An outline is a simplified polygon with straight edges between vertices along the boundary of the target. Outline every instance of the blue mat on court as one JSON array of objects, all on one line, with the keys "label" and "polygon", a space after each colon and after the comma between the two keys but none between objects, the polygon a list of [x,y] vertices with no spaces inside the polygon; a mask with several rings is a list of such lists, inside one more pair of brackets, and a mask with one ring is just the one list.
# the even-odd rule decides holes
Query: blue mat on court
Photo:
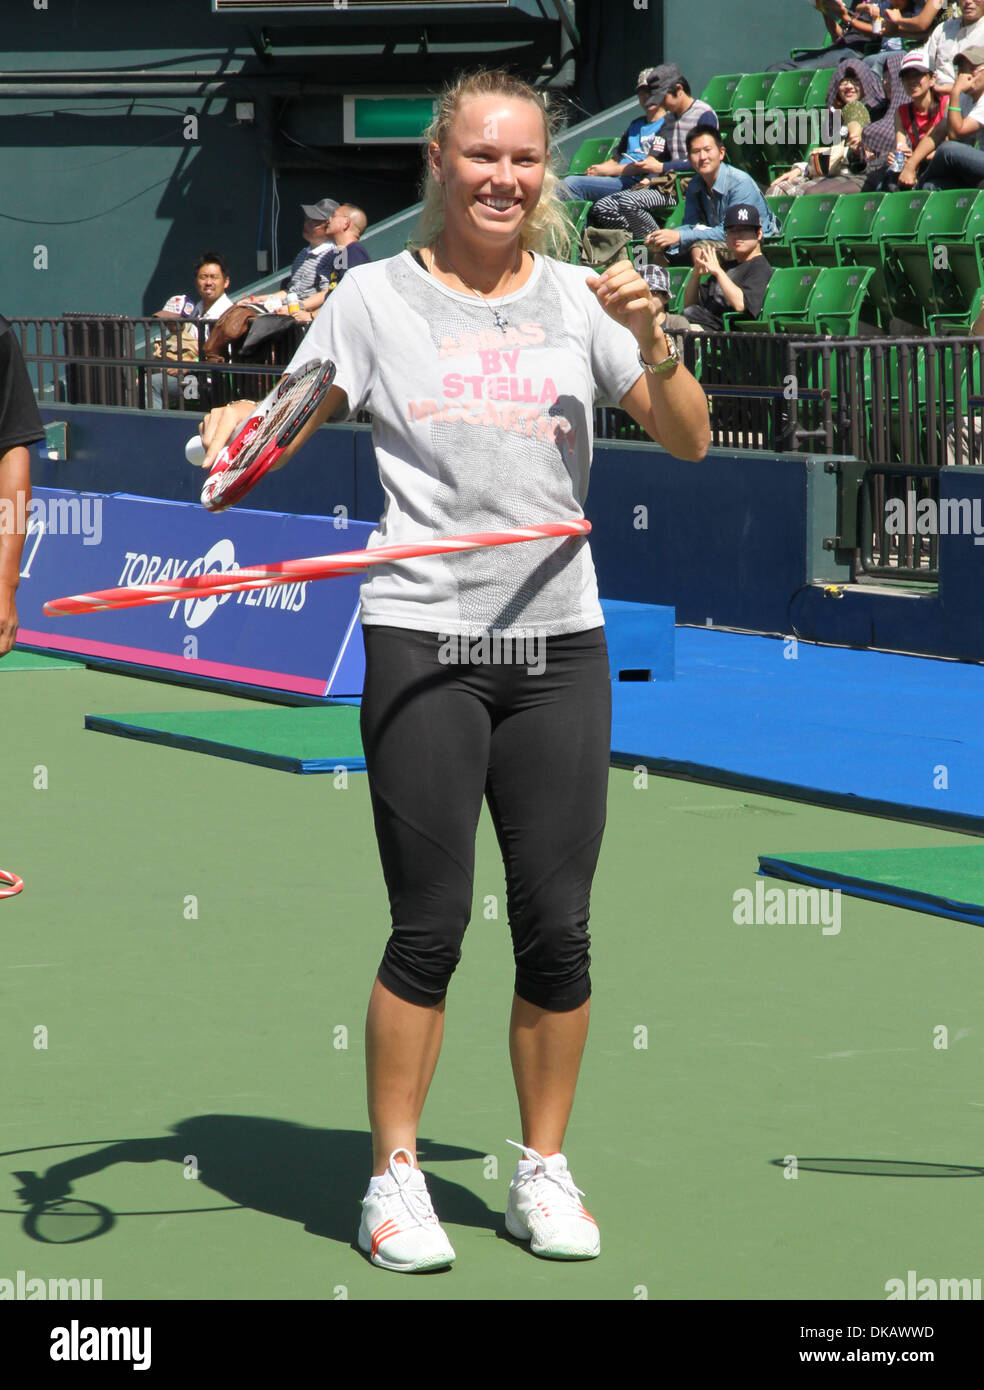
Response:
[{"label": "blue mat on court", "polygon": [[614,684],[612,763],[621,766],[645,765],[654,771],[984,835],[984,667],[918,657],[808,645],[804,642],[699,629],[677,628],[676,678],[672,683]]}]

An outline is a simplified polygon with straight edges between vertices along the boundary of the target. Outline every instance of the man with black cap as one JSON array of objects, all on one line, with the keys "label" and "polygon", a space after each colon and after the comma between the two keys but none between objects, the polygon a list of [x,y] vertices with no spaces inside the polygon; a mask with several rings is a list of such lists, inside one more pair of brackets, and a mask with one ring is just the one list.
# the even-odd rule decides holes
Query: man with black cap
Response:
[{"label": "man with black cap", "polygon": [[724,331],[724,314],[736,312],[754,318],[760,314],[773,269],[761,251],[762,228],[759,210],[753,204],[735,203],[727,209],[724,219],[725,244],[736,262],[727,269],[721,265],[715,247],[706,241],[694,247],[692,268],[684,289],[682,315],[668,315],[664,326],[669,331]]}]

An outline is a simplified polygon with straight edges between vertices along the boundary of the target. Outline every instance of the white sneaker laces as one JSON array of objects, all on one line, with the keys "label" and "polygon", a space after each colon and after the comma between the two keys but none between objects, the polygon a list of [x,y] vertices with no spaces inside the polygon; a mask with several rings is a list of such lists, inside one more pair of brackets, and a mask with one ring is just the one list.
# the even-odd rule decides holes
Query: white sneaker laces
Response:
[{"label": "white sneaker laces", "polygon": [[[408,1150],[396,1150],[390,1157],[389,1172],[397,1186],[397,1192],[385,1192],[380,1194],[387,1206],[394,1202],[401,1203],[415,1224],[435,1226],[439,1225],[438,1220],[425,1185],[411,1190],[409,1184],[413,1174],[417,1169],[415,1161],[405,1164],[398,1164],[395,1160],[397,1154],[403,1153],[414,1159]],[[406,1169],[406,1176],[402,1178],[399,1171],[401,1167]]]},{"label": "white sneaker laces", "polygon": [[546,1169],[546,1161],[537,1151],[514,1141],[506,1141],[512,1145],[520,1149],[527,1157],[535,1162],[544,1171],[535,1171],[530,1174],[520,1175],[515,1180],[518,1187],[533,1180],[552,1182],[566,1200],[567,1204],[573,1209],[580,1210],[579,1196],[585,1196],[584,1192],[576,1186],[566,1166],[561,1172],[553,1172]]}]

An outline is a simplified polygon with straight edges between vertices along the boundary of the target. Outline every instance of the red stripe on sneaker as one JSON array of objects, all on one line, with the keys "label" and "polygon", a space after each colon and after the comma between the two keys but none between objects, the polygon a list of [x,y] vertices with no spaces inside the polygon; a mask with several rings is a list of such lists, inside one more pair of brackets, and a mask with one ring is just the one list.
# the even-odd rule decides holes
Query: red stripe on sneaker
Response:
[{"label": "red stripe on sneaker", "polygon": [[586,1219],[597,1226],[597,1222],[595,1220],[586,1209],[581,1206],[580,1211],[581,1215]]},{"label": "red stripe on sneaker", "polygon": [[380,1244],[391,1235],[399,1234],[399,1226],[395,1220],[390,1219],[378,1227],[373,1233],[371,1239],[371,1255],[377,1254]]}]

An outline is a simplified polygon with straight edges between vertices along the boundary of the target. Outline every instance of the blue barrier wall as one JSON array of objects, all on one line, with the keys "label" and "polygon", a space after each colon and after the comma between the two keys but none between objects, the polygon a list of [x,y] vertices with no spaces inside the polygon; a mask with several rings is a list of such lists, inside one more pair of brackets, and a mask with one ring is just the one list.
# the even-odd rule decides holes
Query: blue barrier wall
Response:
[{"label": "blue barrier wall", "polygon": [[[820,549],[822,535],[833,533],[836,478],[825,472],[821,456],[711,451],[701,463],[682,462],[646,444],[598,443],[586,511],[594,527],[591,542],[601,593],[606,597],[675,607],[680,624],[743,628],[755,632],[799,633],[809,640],[984,661],[984,617],[979,600],[984,551],[971,536],[941,536],[939,592],[928,594],[850,586],[842,599],[826,597],[810,581],[842,577]],[[64,463],[44,459],[35,450],[34,479],[39,486],[135,493],[183,501],[197,501],[202,475],[185,462],[184,445],[200,416],[63,406],[43,409],[44,419],[68,421],[69,458]],[[251,505],[266,510],[330,516],[343,506],[350,520],[376,521],[383,505],[367,426],[334,425],[323,428],[287,468],[264,479],[251,497]],[[945,469],[941,476],[941,496],[974,499],[984,515],[984,469]]]}]

